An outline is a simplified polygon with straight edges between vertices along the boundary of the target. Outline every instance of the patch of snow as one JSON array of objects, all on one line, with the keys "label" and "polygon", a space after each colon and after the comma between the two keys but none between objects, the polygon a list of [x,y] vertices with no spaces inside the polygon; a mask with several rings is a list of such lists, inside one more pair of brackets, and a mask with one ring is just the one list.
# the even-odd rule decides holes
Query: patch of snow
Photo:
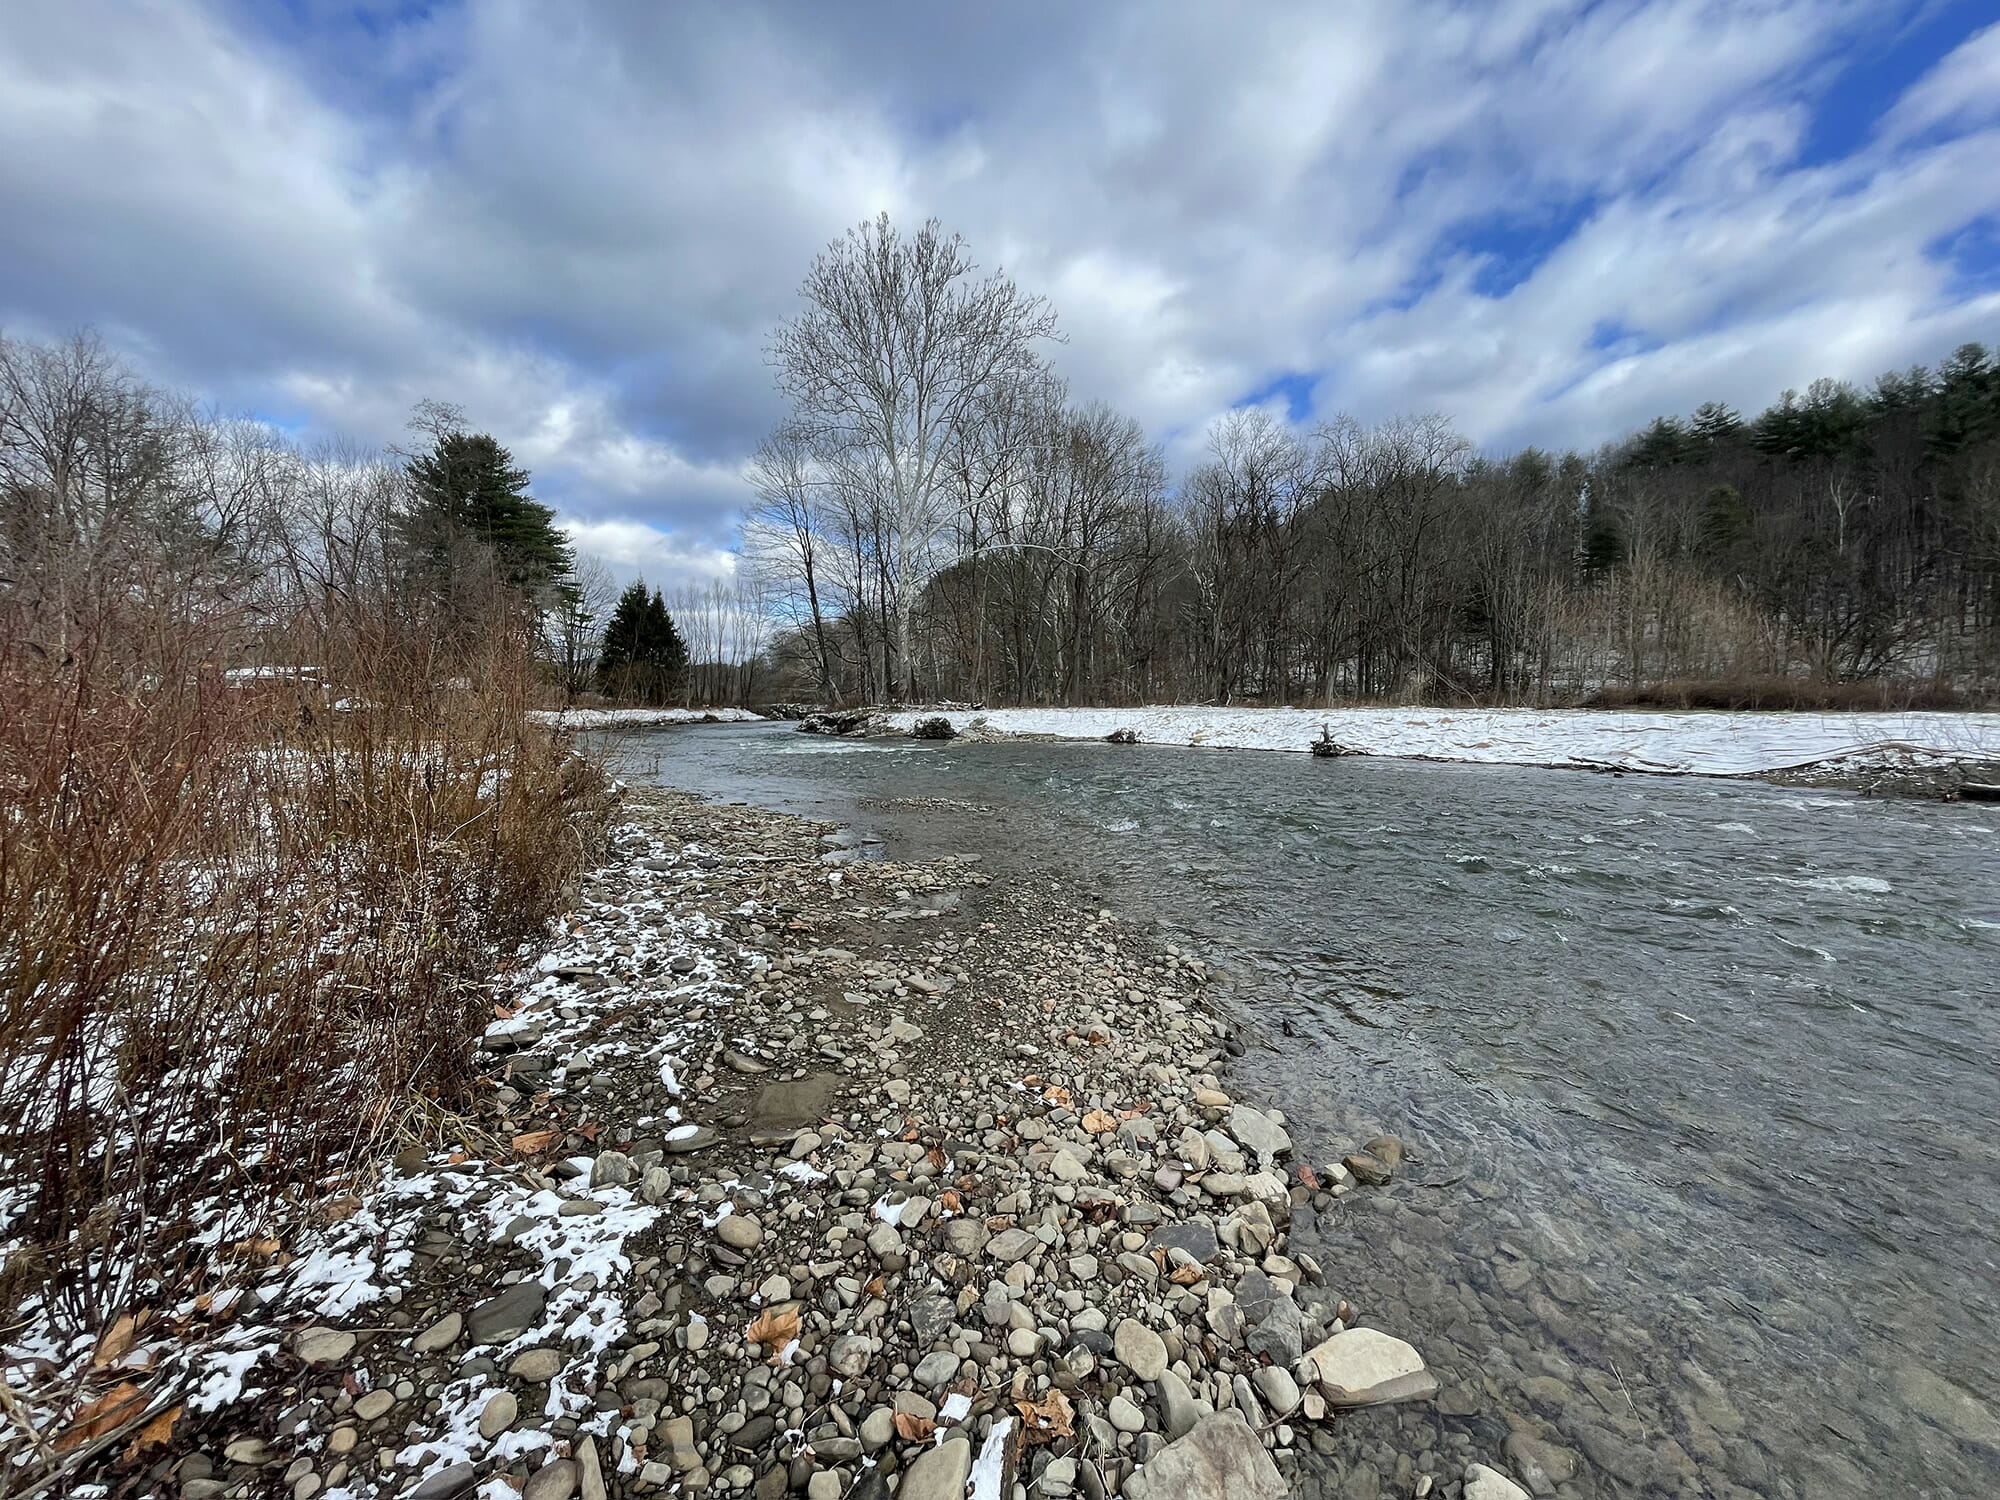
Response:
[{"label": "patch of snow", "polygon": [[[1344,747],[1364,754],[1455,762],[1628,770],[1661,774],[1744,776],[1841,760],[1856,769],[2000,759],[2000,713],[1911,713],[1637,712],[1592,710],[1341,708],[1336,709],[1159,707],[1127,709],[1006,709],[945,714],[960,732],[1097,741],[1119,728],[1132,727],[1148,743],[1307,752],[1323,730]],[[887,716],[894,728],[908,730],[920,715],[907,711]]]}]

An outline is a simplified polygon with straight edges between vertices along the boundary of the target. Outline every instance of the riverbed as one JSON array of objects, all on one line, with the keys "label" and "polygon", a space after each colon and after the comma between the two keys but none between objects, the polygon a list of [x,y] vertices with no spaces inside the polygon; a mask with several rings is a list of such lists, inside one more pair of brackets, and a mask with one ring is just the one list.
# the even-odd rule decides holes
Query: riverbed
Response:
[{"label": "riverbed", "polygon": [[1109,906],[1162,923],[1221,968],[1249,1041],[1238,1076],[1286,1114],[1317,1161],[1386,1128],[1407,1139],[1414,1158],[1389,1189],[1350,1196],[1302,1237],[1346,1296],[1411,1338],[1449,1379],[1446,1402],[1350,1417],[1319,1472],[1331,1494],[1398,1493],[1386,1460],[1447,1426],[1532,1459],[1540,1441],[1561,1494],[1954,1495],[2000,1493],[2000,1151],[1991,1123],[2000,1117],[2000,811],[1727,782],[1148,746],[823,740],[774,725],[721,725],[628,736],[618,750],[625,775],[839,820],[913,858],[960,851],[1018,868],[1053,866],[1098,883]]}]

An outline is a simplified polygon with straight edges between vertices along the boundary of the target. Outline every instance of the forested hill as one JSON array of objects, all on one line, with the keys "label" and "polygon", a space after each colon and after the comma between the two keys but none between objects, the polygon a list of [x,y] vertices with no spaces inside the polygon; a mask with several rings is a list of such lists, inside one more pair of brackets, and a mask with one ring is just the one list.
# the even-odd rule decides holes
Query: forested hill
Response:
[{"label": "forested hill", "polygon": [[[796,424],[780,430],[761,456],[751,559],[795,626],[780,635],[776,655],[805,689],[848,698],[899,695],[1009,702],[1404,700],[1944,703],[1990,698],[2000,683],[2000,374],[1985,347],[1966,344],[1937,367],[1882,376],[1870,392],[1822,379],[1750,419],[1714,402],[1588,453],[1481,456],[1439,415],[1367,426],[1344,418],[1301,431],[1257,410],[1234,411],[1216,427],[1206,459],[1175,482],[1139,424],[1099,405],[1075,406],[1054,380],[1015,379],[969,403],[921,537],[898,525],[864,467]],[[906,607],[898,578],[918,579]],[[923,566],[897,561],[921,545]]]}]

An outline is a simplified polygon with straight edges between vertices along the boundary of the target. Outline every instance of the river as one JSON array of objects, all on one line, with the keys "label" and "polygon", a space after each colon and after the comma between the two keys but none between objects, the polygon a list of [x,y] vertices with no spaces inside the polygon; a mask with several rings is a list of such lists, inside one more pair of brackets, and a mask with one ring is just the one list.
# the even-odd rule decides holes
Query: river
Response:
[{"label": "river", "polygon": [[1546,1458],[1565,1495],[1971,1496],[2000,1490],[2000,808],[1809,793],[1757,783],[1098,744],[842,742],[751,724],[630,735],[618,748],[626,776],[820,816],[878,833],[897,856],[965,850],[1011,868],[1056,867],[1102,888],[1106,904],[1160,925],[1217,966],[1248,1046],[1237,1067],[1248,1090],[1283,1109],[1303,1150],[1322,1162],[1385,1128],[1405,1138],[1414,1158],[1391,1187],[1355,1192],[1294,1236],[1369,1320],[1414,1341],[1446,1381],[1440,1404],[1345,1417],[1313,1468],[1329,1495],[1409,1494],[1394,1465],[1454,1426],[1489,1453]]}]

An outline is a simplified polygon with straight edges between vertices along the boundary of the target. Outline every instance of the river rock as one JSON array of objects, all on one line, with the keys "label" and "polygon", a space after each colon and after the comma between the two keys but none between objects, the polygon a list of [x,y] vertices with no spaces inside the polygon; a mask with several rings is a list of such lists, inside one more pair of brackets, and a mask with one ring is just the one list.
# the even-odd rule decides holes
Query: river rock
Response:
[{"label": "river rock", "polygon": [[971,1443],[963,1440],[949,1440],[922,1453],[907,1468],[897,1494],[897,1500],[963,1500],[972,1462]]},{"label": "river rock", "polygon": [[1226,1124],[1228,1134],[1249,1152],[1266,1162],[1291,1153],[1293,1146],[1288,1133],[1261,1111],[1239,1103],[1230,1112]]},{"label": "river rock", "polygon": [[478,1470],[471,1462],[462,1462],[448,1466],[429,1475],[408,1492],[408,1500],[454,1500],[471,1492],[478,1478]]},{"label": "river rock", "polygon": [[530,1280],[518,1283],[475,1307],[465,1321],[471,1341],[478,1344],[503,1343],[525,1332],[540,1321],[546,1302],[546,1289],[537,1281]]},{"label": "river rock", "polygon": [[1197,1403],[1187,1384],[1178,1373],[1170,1368],[1163,1371],[1155,1383],[1160,1401],[1163,1428],[1170,1440],[1178,1439],[1190,1431],[1207,1412]]},{"label": "river rock", "polygon": [[1263,1402],[1275,1416],[1282,1418],[1290,1414],[1298,1405],[1301,1399],[1301,1394],[1295,1381],[1285,1367],[1274,1364],[1258,1368],[1252,1375],[1252,1383]]},{"label": "river rock", "polygon": [[1463,1500],[1531,1500],[1529,1492],[1498,1471],[1482,1464],[1475,1463],[1466,1468]]},{"label": "river rock", "polygon": [[576,1489],[579,1468],[573,1459],[559,1458],[546,1463],[529,1476],[522,1490],[522,1500],[570,1500]]},{"label": "river rock", "polygon": [[1023,1259],[1042,1244],[1037,1236],[1028,1230],[1016,1227],[1005,1230],[992,1238],[986,1245],[986,1253],[993,1258],[1004,1263],[1014,1263]]},{"label": "river rock", "polygon": [[1113,1352],[1118,1361],[1142,1381],[1157,1381],[1169,1366],[1165,1343],[1159,1335],[1136,1320],[1128,1318],[1119,1323],[1114,1335]]},{"label": "river rock", "polygon": [[356,1335],[348,1331],[319,1326],[313,1326],[299,1332],[292,1340],[293,1353],[307,1364],[343,1362],[352,1352],[356,1343]]},{"label": "river rock", "polygon": [[427,1328],[411,1342],[412,1351],[418,1354],[436,1353],[450,1347],[457,1339],[464,1326],[464,1318],[460,1312],[454,1310]]},{"label": "river rock", "polygon": [[525,1350],[508,1365],[508,1373],[517,1379],[536,1384],[547,1383],[563,1370],[565,1362],[563,1354],[557,1349],[544,1347]]},{"label": "river rock", "polygon": [[1380,1186],[1392,1181],[1393,1168],[1369,1152],[1359,1151],[1349,1154],[1343,1158],[1343,1166],[1360,1183],[1370,1186]]},{"label": "river rock", "polygon": [[756,1248],[763,1240],[763,1230],[757,1220],[747,1215],[732,1213],[721,1220],[716,1229],[716,1235],[724,1244],[739,1250],[750,1250]]},{"label": "river rock", "polygon": [[676,1471],[686,1474],[702,1466],[701,1456],[695,1445],[691,1418],[683,1415],[660,1421],[654,1430],[657,1450]]},{"label": "river rock", "polygon": [[1126,1482],[1122,1492],[1129,1500],[1287,1500],[1289,1489],[1263,1445],[1245,1422],[1234,1413],[1224,1413],[1202,1419],[1184,1436],[1167,1446]]},{"label": "river rock", "polygon": [[1437,1393],[1438,1383],[1412,1345],[1373,1328],[1356,1328],[1337,1333],[1309,1352],[1322,1394],[1329,1405],[1339,1408],[1360,1407],[1429,1398]]},{"label": "river rock", "polygon": [[489,1441],[512,1427],[518,1416],[518,1400],[511,1391],[502,1390],[489,1397],[481,1411],[477,1426],[481,1437]]},{"label": "river rock", "polygon": [[1148,1246],[1183,1251],[1204,1265],[1215,1261],[1222,1252],[1214,1225],[1206,1218],[1197,1217],[1185,1221],[1163,1224],[1154,1229],[1148,1240]]},{"label": "river rock", "polygon": [[364,1394],[356,1400],[353,1409],[355,1416],[361,1421],[372,1421],[384,1415],[393,1407],[395,1399],[391,1390],[375,1389]]},{"label": "river rock", "polygon": [[623,1186],[630,1183],[637,1172],[631,1158],[618,1151],[606,1151],[598,1155],[593,1162],[589,1181],[592,1188],[603,1186]]},{"label": "river rock", "polygon": [[978,1254],[988,1243],[990,1235],[984,1224],[973,1218],[959,1217],[947,1221],[940,1232],[940,1237],[945,1249],[954,1255],[968,1259]]}]

